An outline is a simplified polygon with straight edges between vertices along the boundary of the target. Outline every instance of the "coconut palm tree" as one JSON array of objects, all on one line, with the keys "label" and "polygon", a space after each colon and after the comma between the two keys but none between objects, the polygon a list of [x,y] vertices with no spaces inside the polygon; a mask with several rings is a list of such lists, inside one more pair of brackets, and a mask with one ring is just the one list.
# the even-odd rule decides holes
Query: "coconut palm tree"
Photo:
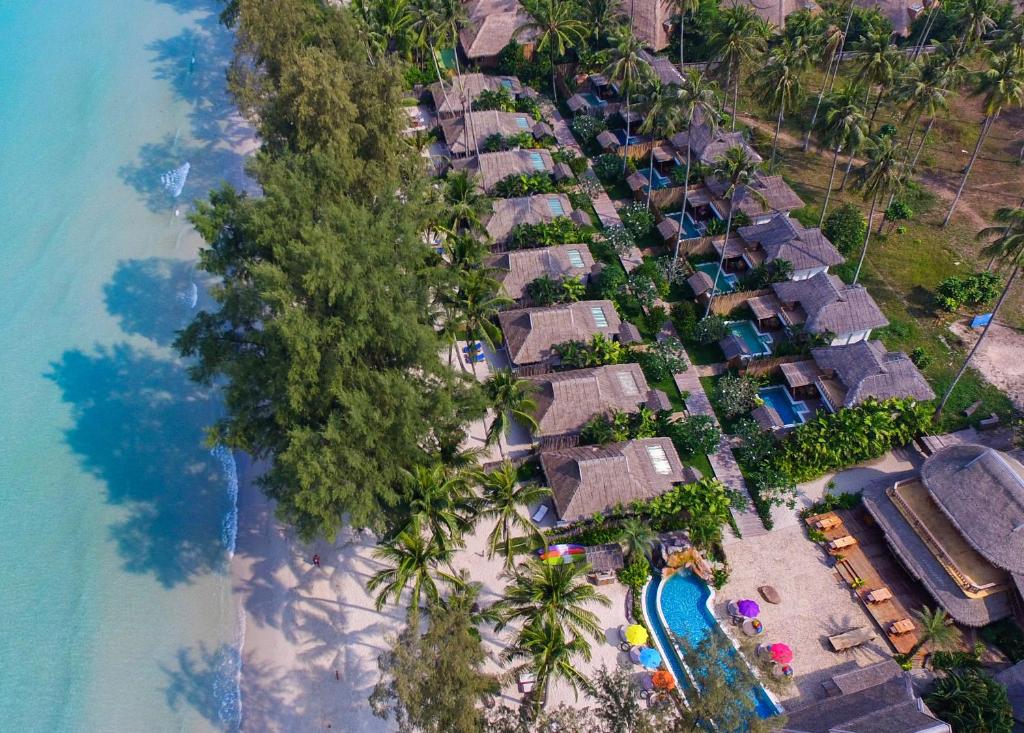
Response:
[{"label": "coconut palm tree", "polygon": [[482,230],[483,220],[492,210],[491,200],[480,191],[474,178],[466,171],[453,171],[448,174],[444,184],[442,205],[444,209],[442,228],[449,234],[472,233]]},{"label": "coconut palm tree", "polygon": [[410,471],[402,471],[405,477],[407,512],[408,517],[406,526],[410,532],[424,532],[433,539],[444,552],[464,546],[462,535],[471,528],[475,513],[475,506],[468,487],[467,476],[459,472],[452,471],[440,462],[429,466],[416,466]]},{"label": "coconut palm tree", "polygon": [[718,25],[708,39],[710,47],[715,49],[714,58],[727,69],[726,89],[731,81],[733,86],[732,131],[735,131],[738,112],[738,93],[742,68],[745,63],[753,61],[763,52],[766,44],[759,18],[748,5],[735,5],[721,11]]},{"label": "coconut palm tree", "polygon": [[552,67],[552,89],[553,99],[557,102],[558,97],[556,83],[556,60],[564,56],[568,48],[582,42],[587,34],[586,25],[576,16],[576,9],[573,4],[554,0],[524,0],[521,4],[530,20],[515,30],[514,39],[524,34],[531,34],[535,36],[534,47],[537,53],[548,51]]},{"label": "coconut palm tree", "polygon": [[488,445],[498,444],[503,456],[504,452],[501,446],[501,437],[509,435],[516,422],[532,432],[537,430],[538,426],[534,414],[537,409],[537,404],[532,395],[539,390],[531,380],[521,378],[508,369],[495,371],[483,385],[490,407],[495,411],[495,417],[488,429],[486,439]]},{"label": "coconut palm tree", "polygon": [[[934,63],[934,69],[929,72],[936,77],[935,85],[949,93],[961,86],[966,70],[962,63],[952,50],[951,44],[947,43],[938,51],[929,56],[927,63]],[[911,174],[915,169],[919,158],[924,148],[929,135],[939,114],[945,112],[946,108],[936,106],[932,109],[926,108],[925,114],[929,114],[930,118],[909,166]]]},{"label": "coconut palm tree", "polygon": [[[504,307],[513,303],[511,299],[499,294],[499,283],[485,270],[471,270],[462,276],[454,298],[455,305],[462,311],[465,337],[472,342],[481,341],[493,350],[502,340],[501,329],[493,322],[499,311]],[[472,357],[470,362],[475,375],[476,369],[476,360]]]},{"label": "coconut palm tree", "polygon": [[627,557],[631,557],[635,554],[648,555],[657,537],[656,533],[652,530],[648,524],[637,518],[631,518],[624,521],[620,527],[622,534],[620,541],[624,548]]},{"label": "coconut palm tree", "polygon": [[933,610],[926,606],[914,613],[920,625],[919,640],[906,655],[906,659],[912,660],[926,643],[931,649],[940,650],[949,650],[955,647],[961,637],[959,629],[954,625],[944,609],[940,608]]},{"label": "coconut palm tree", "polygon": [[[645,97],[646,115],[638,130],[643,134],[650,135],[654,138],[668,138],[680,131],[684,123],[683,114],[683,99],[685,92],[675,84],[663,85],[659,78],[652,76]],[[655,146],[652,141],[651,149],[649,155],[648,181],[646,199],[646,208],[650,209],[651,194],[653,187],[653,175]]]},{"label": "coconut palm tree", "polygon": [[901,159],[900,149],[891,135],[869,139],[867,147],[868,159],[858,172],[858,177],[854,187],[861,191],[865,201],[871,200],[870,210],[864,242],[852,284],[857,284],[866,255],[872,231],[873,221],[879,199],[901,188],[905,180],[905,165]]},{"label": "coconut palm tree", "polygon": [[997,22],[993,16],[998,12],[998,8],[994,0],[963,0],[958,5],[958,34],[961,40],[956,56],[961,57],[968,51],[973,50],[980,41],[997,26]]},{"label": "coconut palm tree", "polygon": [[577,4],[581,19],[588,30],[587,36],[591,41],[592,48],[602,48],[611,32],[623,22],[623,10],[620,4],[615,0],[586,0]]},{"label": "coconut palm tree", "polygon": [[959,201],[983,143],[995,121],[1005,107],[1024,107],[1024,63],[1019,55],[1011,52],[997,53],[987,52],[988,68],[977,74],[974,96],[982,96],[984,117],[978,139],[971,158],[965,170],[959,187],[942,226],[947,226]]},{"label": "coconut palm tree", "polygon": [[680,75],[685,75],[685,55],[684,51],[685,43],[685,22],[688,14],[696,15],[700,7],[700,0],[671,0],[671,5],[679,14],[680,53],[679,57],[680,71]]},{"label": "coconut palm tree", "polygon": [[825,76],[817,99],[814,111],[806,132],[803,147],[805,154],[809,149],[811,133],[815,128],[821,105],[827,90],[831,89],[830,79],[834,79],[833,74],[833,68],[838,71],[838,62],[849,25],[849,20],[852,16],[852,12],[847,21],[846,30],[840,29],[837,25],[829,24],[826,29],[817,49],[822,57],[828,59]]},{"label": "coconut palm tree", "polygon": [[1012,268],[991,315],[978,340],[971,349],[943,397],[935,414],[936,421],[938,421],[950,397],[981,345],[984,341],[1024,263],[1024,202],[1016,208],[1003,207],[997,211],[994,218],[1000,225],[984,228],[978,234],[978,239],[990,240],[991,244],[984,250],[985,254],[991,255],[1002,263]]},{"label": "coconut palm tree", "polygon": [[819,218],[818,227],[822,226],[826,215],[838,164],[838,158],[843,149],[850,150],[850,167],[852,167],[853,154],[861,147],[868,136],[868,122],[862,107],[860,88],[855,85],[849,85],[827,98],[822,121],[822,132],[825,143],[833,149],[833,162],[824,200]]},{"label": "coconut palm tree", "polygon": [[436,0],[421,0],[414,5],[415,22],[414,27],[418,43],[425,46],[430,55],[446,105],[451,108],[447,90],[437,57],[437,50],[439,46],[446,47],[454,42],[451,26],[446,23],[444,18],[438,11]]},{"label": "coconut palm tree", "polygon": [[[614,44],[610,50],[610,61],[604,72],[611,82],[617,85],[621,93],[625,93],[626,111],[626,141],[630,138],[631,106],[633,92],[643,87],[645,83],[653,74],[651,67],[642,59],[643,45],[629,26],[623,26],[614,37]],[[623,146],[623,175],[626,171],[628,144]]]},{"label": "coconut palm tree", "polygon": [[[688,130],[698,121],[712,128],[716,127],[716,107],[718,96],[717,83],[709,80],[701,73],[694,69],[690,69],[682,76],[680,104],[680,115],[685,121],[685,125]],[[680,222],[673,257],[673,266],[677,261],[684,230],[683,223],[686,213],[692,162],[692,152],[689,133],[687,137],[683,200],[680,212]]]},{"label": "coconut palm tree", "polygon": [[535,718],[546,702],[549,686],[552,680],[561,679],[568,683],[578,695],[579,688],[589,689],[589,680],[579,671],[582,662],[589,662],[592,657],[590,644],[580,636],[567,637],[565,631],[560,625],[549,620],[527,625],[518,633],[514,643],[503,652],[502,657],[506,662],[523,661],[512,668],[511,673],[517,676],[531,671],[535,680],[535,691],[531,695],[530,717]]},{"label": "coconut palm tree", "polygon": [[727,150],[722,158],[718,160],[712,175],[716,178],[725,181],[727,186],[722,196],[730,202],[729,211],[719,264],[705,313],[705,317],[709,316],[711,307],[724,264],[725,254],[735,212],[737,195],[741,193],[764,202],[764,197],[758,190],[752,187],[759,165],[752,160],[743,147],[735,146]]},{"label": "coconut palm tree", "polygon": [[413,38],[416,19],[415,10],[409,0],[354,0],[352,7],[356,15],[361,21],[367,32],[367,42],[379,54],[407,53]]},{"label": "coconut palm tree", "polygon": [[498,626],[498,631],[511,622],[520,620],[526,625],[552,623],[561,626],[576,636],[591,635],[597,640],[603,634],[597,615],[586,606],[596,603],[606,607],[610,605],[608,598],[596,590],[585,578],[590,567],[583,563],[549,564],[534,558],[515,569],[502,597],[495,605],[502,619]]},{"label": "coconut palm tree", "polygon": [[444,251],[448,267],[457,276],[462,273],[482,268],[485,259],[490,253],[489,247],[477,238],[471,235],[458,235],[448,237],[444,244]]},{"label": "coconut palm tree", "polygon": [[779,135],[786,111],[795,107],[802,94],[802,74],[806,67],[808,60],[807,45],[800,39],[793,41],[786,39],[783,43],[771,49],[766,56],[764,65],[755,78],[755,88],[761,99],[767,101],[769,109],[777,113],[777,120],[769,166],[770,171],[774,169]]},{"label": "coconut palm tree", "polygon": [[[406,588],[410,588],[410,599],[409,612],[411,621],[417,619],[422,596],[426,596],[429,601],[436,602],[440,596],[439,584],[455,585],[458,579],[451,571],[452,550],[443,548],[432,538],[428,539],[416,530],[405,530],[388,542],[377,547],[372,553],[375,558],[387,564],[385,568],[374,574],[367,583],[367,590],[371,593],[376,593],[375,606],[379,612],[389,600],[397,604]],[[448,566],[448,571],[440,570],[441,565]]]},{"label": "coconut palm tree", "polygon": [[481,519],[496,519],[495,528],[488,534],[488,559],[493,558],[500,548],[504,555],[506,570],[512,570],[515,560],[513,542],[517,532],[530,537],[539,545],[544,543],[543,533],[530,518],[529,507],[547,498],[551,493],[549,488],[528,482],[520,482],[516,467],[506,459],[499,467],[487,472],[477,472],[474,477],[481,487],[482,494],[477,513]]},{"label": "coconut palm tree", "polygon": [[873,126],[880,103],[897,77],[904,57],[891,42],[891,36],[886,28],[878,28],[870,31],[854,45],[854,56],[856,67],[855,81],[865,86],[865,105],[872,86],[878,86],[878,92],[869,121],[869,126]]}]

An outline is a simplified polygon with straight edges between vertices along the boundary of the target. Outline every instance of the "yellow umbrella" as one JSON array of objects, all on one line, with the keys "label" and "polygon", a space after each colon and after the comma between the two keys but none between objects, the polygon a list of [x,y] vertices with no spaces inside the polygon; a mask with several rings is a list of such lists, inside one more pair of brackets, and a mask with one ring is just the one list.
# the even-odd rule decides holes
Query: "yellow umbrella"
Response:
[{"label": "yellow umbrella", "polygon": [[648,632],[643,626],[636,624],[628,626],[625,633],[625,636],[627,642],[633,645],[641,645],[646,643],[648,639]]}]

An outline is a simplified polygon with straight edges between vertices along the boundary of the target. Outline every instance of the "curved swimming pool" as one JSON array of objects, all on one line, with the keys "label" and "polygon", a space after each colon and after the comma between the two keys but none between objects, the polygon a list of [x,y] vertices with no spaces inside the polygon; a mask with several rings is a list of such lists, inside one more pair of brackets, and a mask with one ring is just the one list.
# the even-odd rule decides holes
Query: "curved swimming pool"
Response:
[{"label": "curved swimming pool", "polygon": [[[709,607],[713,593],[707,584],[691,572],[679,572],[663,581],[656,575],[645,590],[644,609],[661,653],[684,691],[693,689],[688,673],[684,669],[677,648],[671,641],[668,631],[687,640],[694,647],[714,631],[723,632]],[[748,691],[754,703],[757,714],[764,719],[780,714],[781,710],[762,687],[758,685]]]}]

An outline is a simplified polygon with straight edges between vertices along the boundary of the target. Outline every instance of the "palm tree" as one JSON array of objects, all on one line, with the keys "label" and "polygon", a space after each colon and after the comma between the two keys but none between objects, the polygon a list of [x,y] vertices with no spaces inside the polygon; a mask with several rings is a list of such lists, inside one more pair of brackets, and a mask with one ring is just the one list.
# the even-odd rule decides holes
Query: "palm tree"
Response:
[{"label": "palm tree", "polygon": [[410,471],[403,471],[407,488],[408,519],[407,527],[410,532],[423,532],[432,537],[443,551],[453,550],[464,545],[462,535],[471,527],[475,512],[475,505],[468,489],[467,476],[450,470],[440,462],[429,466],[416,466]]},{"label": "palm tree", "polygon": [[443,227],[449,234],[458,234],[464,232],[476,232],[481,229],[483,220],[492,209],[491,201],[478,187],[475,179],[466,171],[449,172],[445,181],[443,195],[444,218]]},{"label": "palm tree", "polygon": [[859,149],[868,136],[868,122],[860,102],[861,96],[859,86],[849,85],[827,98],[825,111],[823,117],[823,139],[833,149],[834,157],[828,184],[818,223],[819,229],[824,222],[838,164],[838,157],[844,148],[850,151],[850,164],[851,168],[854,152]]},{"label": "palm tree", "polygon": [[996,27],[997,23],[993,16],[999,10],[993,0],[962,0],[958,6],[958,22],[961,41],[956,55],[961,58],[966,51],[973,49],[984,37]]},{"label": "palm tree", "polygon": [[794,42],[788,39],[768,52],[765,64],[756,78],[756,89],[762,100],[767,100],[769,108],[777,113],[777,121],[769,166],[770,171],[774,169],[778,140],[786,110],[794,107],[802,94],[802,86],[801,75],[807,64],[807,45],[800,39]]},{"label": "palm tree", "polygon": [[444,251],[449,269],[455,273],[463,273],[482,268],[485,259],[490,253],[489,247],[477,238],[471,235],[458,235],[447,238],[444,244]]},{"label": "palm tree", "polygon": [[[466,339],[472,342],[480,341],[494,349],[502,340],[501,331],[493,321],[503,307],[514,303],[511,299],[498,294],[499,284],[489,273],[483,270],[474,270],[464,274],[455,297],[455,304],[462,312]],[[476,360],[471,356],[470,362],[475,375],[476,369]]]},{"label": "palm tree", "polygon": [[727,185],[722,197],[730,202],[729,211],[719,264],[705,313],[706,318],[709,314],[724,263],[728,240],[731,234],[731,228],[736,208],[736,196],[742,192],[744,196],[750,196],[764,202],[764,196],[751,185],[754,181],[759,166],[750,158],[743,147],[735,146],[726,151],[723,157],[719,159],[712,175],[716,178],[725,181]]},{"label": "palm tree", "polygon": [[919,611],[913,612],[920,624],[919,640],[906,655],[906,660],[912,660],[924,645],[928,644],[932,649],[947,650],[954,648],[961,637],[959,629],[953,625],[945,610],[941,608],[931,609],[926,606]]},{"label": "palm tree", "polygon": [[[643,86],[645,80],[653,74],[650,67],[642,58],[643,50],[642,44],[629,26],[625,26],[616,33],[614,45],[611,49],[611,59],[604,72],[611,82],[617,85],[621,92],[625,94],[626,106],[626,139],[628,143],[630,133],[630,118],[632,94],[634,90]],[[626,171],[628,144],[623,146],[623,175]]]},{"label": "palm tree", "polygon": [[558,101],[556,82],[556,60],[564,56],[568,48],[582,42],[587,33],[586,25],[576,16],[576,10],[573,4],[554,0],[525,0],[520,4],[531,20],[515,30],[514,39],[525,33],[535,34],[535,48],[538,53],[548,50],[552,67],[552,88],[553,100]]},{"label": "palm tree", "polygon": [[671,0],[671,5],[679,14],[680,53],[679,57],[680,71],[680,75],[685,75],[685,56],[684,52],[685,40],[685,23],[687,14],[696,14],[700,8],[700,0]]},{"label": "palm tree", "polygon": [[582,662],[589,662],[592,657],[590,645],[586,640],[578,636],[567,639],[564,629],[559,625],[547,619],[538,623],[526,625],[519,633],[514,643],[503,652],[502,657],[507,663],[520,659],[526,660],[511,670],[513,674],[520,675],[525,672],[532,672],[535,680],[535,691],[531,696],[531,717],[536,717],[546,702],[550,682],[554,679],[562,679],[570,685],[578,695],[579,688],[589,689],[589,681],[579,670]]},{"label": "palm tree", "polygon": [[903,57],[892,43],[890,34],[886,28],[878,28],[870,31],[855,44],[855,60],[858,68],[854,79],[865,86],[866,102],[872,86],[878,86],[878,92],[869,121],[869,126],[873,126],[880,104],[892,83],[896,79]]},{"label": "palm tree", "polygon": [[761,32],[761,26],[758,17],[748,5],[736,5],[721,11],[718,25],[708,40],[710,47],[715,49],[715,59],[727,68],[727,89],[730,79],[733,86],[732,131],[735,131],[738,112],[738,94],[742,65],[757,58],[765,47],[765,38]]},{"label": "palm tree", "polygon": [[866,255],[872,231],[873,221],[879,198],[887,194],[897,191],[904,183],[905,164],[900,159],[900,151],[892,136],[868,139],[868,160],[861,168],[855,186],[862,194],[865,201],[870,199],[871,205],[864,242],[852,284],[857,284]]},{"label": "palm tree", "polygon": [[450,566],[453,550],[444,548],[432,539],[425,538],[419,531],[405,530],[390,541],[377,547],[373,552],[374,557],[389,565],[375,574],[367,581],[367,590],[372,593],[377,592],[374,605],[379,612],[389,600],[397,604],[405,588],[411,587],[409,613],[411,619],[418,619],[421,597],[425,595],[432,603],[439,599],[438,581],[453,585],[458,581],[452,573],[439,570],[441,564]]},{"label": "palm tree", "polygon": [[[646,95],[646,116],[638,130],[643,134],[648,134],[655,138],[669,138],[681,129],[683,122],[682,114],[683,110],[682,104],[684,93],[680,86],[663,84],[657,77],[652,77]],[[649,211],[653,181],[654,155],[655,146],[652,142],[649,158],[648,181],[646,199],[646,206]]]},{"label": "palm tree", "polygon": [[595,603],[606,607],[610,605],[609,599],[594,588],[585,578],[590,567],[583,563],[549,564],[534,558],[520,565],[512,574],[512,580],[506,588],[503,596],[495,605],[502,618],[498,630],[514,620],[521,620],[527,625],[543,623],[552,623],[561,626],[577,636],[589,634],[598,640],[603,634],[597,615],[585,606]]},{"label": "palm tree", "polygon": [[519,377],[510,370],[506,369],[494,372],[486,381],[484,387],[490,407],[495,411],[495,417],[487,431],[487,445],[497,444],[504,455],[500,440],[502,435],[508,436],[516,422],[533,432],[539,428],[534,415],[538,406],[532,395],[539,389],[533,382]]},{"label": "palm tree", "polygon": [[996,212],[995,219],[1000,226],[985,227],[978,234],[978,239],[994,241],[983,251],[1012,268],[990,318],[977,341],[971,349],[947,390],[935,414],[936,421],[938,421],[952,393],[983,342],[996,318],[1024,262],[1024,202],[1016,208],[1003,207]]},{"label": "palm tree", "polygon": [[520,531],[542,545],[544,541],[543,533],[529,517],[529,507],[547,498],[551,493],[550,489],[533,483],[520,483],[516,467],[506,459],[499,467],[488,472],[477,472],[474,477],[481,487],[482,495],[478,511],[479,518],[496,520],[495,526],[488,536],[488,559],[493,558],[501,547],[504,554],[506,571],[514,567],[515,555],[513,548],[514,532]]},{"label": "palm tree", "polygon": [[[695,69],[690,69],[682,77],[680,104],[680,115],[685,121],[686,128],[690,130],[697,121],[714,129],[717,94],[717,85]],[[677,261],[683,234],[683,220],[686,214],[692,159],[692,154],[689,132],[687,137],[683,200],[680,212],[680,222],[673,257],[673,266]]]},{"label": "palm tree", "polygon": [[377,53],[390,55],[400,52],[406,52],[413,37],[416,20],[414,9],[408,0],[354,0],[352,7],[356,15],[361,21],[367,32],[367,39],[370,45]]},{"label": "palm tree", "polygon": [[445,102],[446,106],[451,107],[447,91],[437,58],[437,49],[439,45],[445,47],[453,42],[451,27],[439,11],[435,0],[419,0],[414,9],[416,16],[414,27],[416,31],[418,42],[426,46],[431,58]]},{"label": "palm tree", "polygon": [[622,535],[619,542],[624,546],[626,557],[633,557],[634,553],[646,556],[657,538],[656,534],[648,524],[636,518],[631,518],[624,521],[621,526]]},{"label": "palm tree", "polygon": [[997,53],[988,52],[988,69],[978,73],[974,95],[983,97],[983,107],[984,117],[976,145],[969,163],[965,170],[959,187],[942,226],[947,226],[958,203],[982,145],[996,119],[1006,106],[1024,106],[1024,63],[1018,55],[1011,52]]},{"label": "palm tree", "polygon": [[[935,68],[930,72],[936,76],[935,84],[947,92],[959,88],[962,82],[965,69],[960,60],[953,52],[948,43],[943,46],[942,50],[933,54],[929,57],[928,62],[933,63]],[[912,174],[939,113],[947,111],[944,107],[935,106],[930,112],[927,108],[925,113],[930,114],[930,118],[916,150],[909,169]]]},{"label": "palm tree", "polygon": [[833,73],[833,66],[838,70],[838,60],[848,29],[849,19],[846,30],[841,30],[835,24],[829,24],[819,45],[820,56],[828,58],[825,75],[817,99],[814,111],[806,132],[803,147],[805,154],[809,149],[811,133],[815,128],[819,111],[827,89],[830,88],[830,79]]}]

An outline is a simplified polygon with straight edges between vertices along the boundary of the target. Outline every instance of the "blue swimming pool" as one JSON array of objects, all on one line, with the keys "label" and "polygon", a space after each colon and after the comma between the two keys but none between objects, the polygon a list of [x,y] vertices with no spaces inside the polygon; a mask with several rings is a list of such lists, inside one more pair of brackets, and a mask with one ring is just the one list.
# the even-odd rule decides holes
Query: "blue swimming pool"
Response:
[{"label": "blue swimming pool", "polygon": [[782,385],[760,388],[759,394],[764,403],[774,409],[779,415],[785,427],[791,427],[806,422],[806,416],[809,410],[805,403],[792,400],[788,390]]},{"label": "blue swimming pool", "polygon": [[672,672],[685,696],[692,691],[688,675],[684,669],[665,628],[661,623],[657,605],[658,591],[661,581],[660,575],[655,574],[646,588],[643,602],[647,624],[654,634],[653,642]]},{"label": "blue swimming pool", "polygon": [[611,131],[616,138],[620,145],[634,145],[640,142],[640,137],[630,133],[627,144],[627,140],[626,133],[624,129],[619,129]]},{"label": "blue swimming pool", "polygon": [[[716,290],[716,294],[729,293],[735,290],[739,279],[735,275],[723,272],[718,277]],[[706,262],[695,265],[695,269],[705,272],[711,279],[714,282],[719,269],[718,263],[714,262]]]},{"label": "blue swimming pool", "polygon": [[772,340],[770,335],[760,332],[752,321],[731,321],[727,325],[731,333],[743,341],[752,356],[769,356],[772,352],[771,344]]},{"label": "blue swimming pool", "polygon": [[607,102],[601,99],[592,92],[582,92],[580,95],[591,109],[600,109],[607,106]]},{"label": "blue swimming pool", "polygon": [[683,216],[681,212],[674,212],[667,215],[667,218],[679,222],[682,217],[683,239],[692,239],[701,237],[702,233],[689,214]]},{"label": "blue swimming pool", "polygon": [[[690,572],[680,572],[673,575],[663,583],[659,595],[655,587],[656,603],[665,622],[672,633],[687,640],[691,645],[696,645],[713,632],[722,632],[708,606],[713,593],[706,583]],[[768,718],[778,714],[780,710],[760,685],[749,690],[757,713],[761,718]],[[676,656],[673,650],[672,657]]]}]

